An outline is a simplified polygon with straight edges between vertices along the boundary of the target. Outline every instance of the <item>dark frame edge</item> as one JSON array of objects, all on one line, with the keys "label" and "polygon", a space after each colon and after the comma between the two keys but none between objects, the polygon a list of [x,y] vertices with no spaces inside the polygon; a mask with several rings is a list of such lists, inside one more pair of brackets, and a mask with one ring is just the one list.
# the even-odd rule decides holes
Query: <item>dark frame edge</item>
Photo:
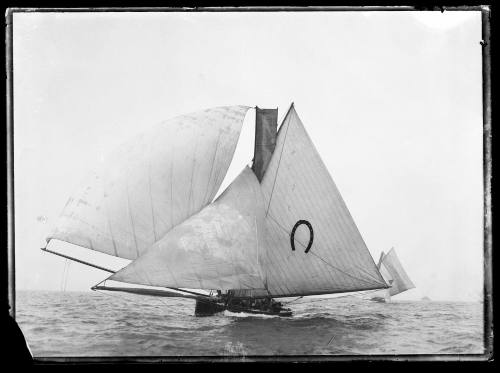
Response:
[{"label": "dark frame edge", "polygon": [[491,20],[491,10],[489,6],[481,6],[482,36],[481,44],[482,48],[483,110],[483,164],[484,218],[483,222],[484,246],[483,268],[484,274],[483,304],[484,320],[484,336],[485,356],[489,361],[493,361],[493,320],[492,251],[492,226],[491,191],[492,166],[491,139],[491,51],[490,42]]},{"label": "dark frame edge", "polygon": [[314,5],[308,6],[299,5],[293,6],[206,6],[150,7],[56,7],[39,8],[35,7],[20,7],[7,9],[11,14],[15,12],[25,12],[23,13],[38,12],[42,13],[51,12],[71,12],[75,13],[82,12],[271,12],[324,11],[334,11],[332,12],[345,11],[353,12],[362,11],[404,11],[442,11],[483,11],[485,6],[478,5],[436,6],[399,5],[368,5],[336,6],[318,6]]},{"label": "dark frame edge", "polygon": [[[14,104],[13,89],[13,13],[48,12],[107,12],[112,11],[121,12],[170,11],[174,12],[205,11],[209,12],[274,11],[372,11],[382,10],[407,11],[423,10],[413,6],[401,7],[368,6],[364,7],[313,7],[273,7],[175,8],[56,8],[7,8],[5,14],[6,90],[7,170],[7,215],[8,233],[7,231],[8,300],[10,307],[9,314],[15,319],[16,310],[15,299],[15,271],[14,172],[14,140],[13,113]],[[442,355],[431,355],[435,361],[493,360],[493,331],[492,242],[491,186],[492,168],[491,137],[491,66],[490,47],[491,11],[490,6],[460,6],[458,7],[442,7],[447,11],[467,10],[472,11],[481,11],[482,25],[482,38],[483,118],[483,149],[484,235],[484,338],[485,350],[484,354]],[[35,361],[42,364],[76,362],[95,363],[134,362],[139,363],[178,362],[182,360],[186,362],[213,361],[214,356],[192,357],[166,357],[132,356],[128,358],[98,357],[35,357]],[[385,360],[390,359],[406,361],[411,360],[428,360],[428,355],[381,355],[360,357],[360,360]],[[330,360],[326,357],[281,356],[284,361],[323,360]],[[221,361],[237,361],[242,359],[248,361],[267,361],[267,357],[248,357],[221,358]],[[358,360],[353,356],[335,355],[331,360]]]},{"label": "dark frame edge", "polygon": [[14,320],[16,313],[15,297],[16,293],[15,288],[15,276],[14,221],[14,157],[13,140],[14,136],[13,117],[13,14],[16,9],[8,8],[5,13],[5,25],[6,35],[5,39],[6,65],[6,124],[7,136],[6,140],[7,156],[7,222],[8,226],[7,239],[7,263],[8,285],[8,292],[9,314]]}]

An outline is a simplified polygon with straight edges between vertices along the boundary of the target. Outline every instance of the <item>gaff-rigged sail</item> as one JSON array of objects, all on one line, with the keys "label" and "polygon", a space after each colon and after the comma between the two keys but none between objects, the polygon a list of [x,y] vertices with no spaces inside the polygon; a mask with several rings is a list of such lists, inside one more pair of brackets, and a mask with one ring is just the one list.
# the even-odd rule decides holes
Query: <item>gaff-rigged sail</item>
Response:
[{"label": "gaff-rigged sail", "polygon": [[230,164],[248,106],[232,106],[215,108],[177,117],[162,123],[124,144],[109,156],[78,192],[69,199],[54,230],[46,240],[57,239],[126,259],[135,259],[174,227],[194,214],[211,202],[222,182]]},{"label": "gaff-rigged sail", "polygon": [[214,202],[170,231],[144,254],[126,267],[110,277],[109,280],[153,286],[206,289],[263,289],[264,285],[261,267],[266,251],[264,245],[264,207],[259,183],[254,173],[247,167]]},{"label": "gaff-rigged sail", "polygon": [[381,265],[382,268],[381,273],[384,270],[388,272],[391,279],[392,279],[391,286],[389,290],[389,295],[393,296],[410,289],[415,288],[415,286],[409,278],[397,256],[395,251],[393,248],[383,257]]},{"label": "gaff-rigged sail", "polygon": [[300,295],[357,291],[387,287],[374,262],[341,196],[292,105],[279,130],[276,147],[261,184],[266,212],[267,244],[269,248],[264,267],[269,292],[274,296]]}]

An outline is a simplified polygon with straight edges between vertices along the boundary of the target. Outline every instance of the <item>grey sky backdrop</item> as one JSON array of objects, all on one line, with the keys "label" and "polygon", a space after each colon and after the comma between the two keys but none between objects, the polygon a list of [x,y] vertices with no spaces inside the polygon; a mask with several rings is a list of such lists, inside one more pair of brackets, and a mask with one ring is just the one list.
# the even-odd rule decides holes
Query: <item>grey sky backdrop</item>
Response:
[{"label": "grey sky backdrop", "polygon": [[[483,236],[481,30],[480,12],[345,12],[209,13],[14,13],[15,240],[17,289],[60,289],[65,281],[67,290],[87,290],[108,274],[73,262],[64,276],[65,259],[40,251],[45,238],[71,193],[75,190],[85,173],[116,145],[145,128],[176,115],[216,106],[238,104],[274,108],[278,106],[281,119],[292,102],[343,196],[375,261],[382,250],[394,248],[417,288],[400,295],[396,299],[418,299],[425,294],[433,299],[478,300],[482,294]],[[254,112],[249,112],[223,189],[253,157]]]}]

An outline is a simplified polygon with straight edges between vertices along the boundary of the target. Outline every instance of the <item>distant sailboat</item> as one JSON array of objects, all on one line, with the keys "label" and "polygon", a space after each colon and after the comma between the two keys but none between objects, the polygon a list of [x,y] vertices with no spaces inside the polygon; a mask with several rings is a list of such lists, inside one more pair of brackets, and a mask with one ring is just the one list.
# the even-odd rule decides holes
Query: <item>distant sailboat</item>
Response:
[{"label": "distant sailboat", "polygon": [[[388,288],[365,244],[341,196],[307,133],[292,104],[277,133],[277,109],[256,109],[255,153],[252,168],[246,167],[218,198],[213,201],[231,162],[248,106],[219,107],[178,117],[165,122],[124,144],[109,156],[77,193],[69,199],[54,230],[47,239],[64,241],[106,254],[131,260],[129,264],[117,271],[44,248],[44,250],[114,273],[91,289],[171,297],[183,297],[196,299],[195,315],[210,315],[224,310],[287,315],[292,313],[272,298],[339,293]],[[106,286],[106,281],[120,282],[124,286]]]},{"label": "distant sailboat", "polygon": [[390,302],[391,297],[410,289],[415,288],[415,286],[409,278],[397,256],[393,247],[386,255],[382,252],[377,266],[384,279],[390,286],[390,288],[381,290],[374,293],[370,294],[369,299],[374,301],[383,302]]}]

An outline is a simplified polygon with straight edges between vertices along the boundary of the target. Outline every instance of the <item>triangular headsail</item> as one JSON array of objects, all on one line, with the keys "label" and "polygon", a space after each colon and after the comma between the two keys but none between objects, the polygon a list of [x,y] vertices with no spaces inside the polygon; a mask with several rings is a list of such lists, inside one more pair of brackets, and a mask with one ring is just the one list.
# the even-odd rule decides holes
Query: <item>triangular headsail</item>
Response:
[{"label": "triangular headsail", "polygon": [[216,201],[169,232],[143,255],[109,278],[111,280],[145,285],[182,288],[215,289],[227,290],[232,289],[263,289],[264,285],[261,270],[261,263],[266,253],[264,245],[264,207],[259,183],[254,173],[247,166],[242,172],[219,197]]},{"label": "triangular headsail", "polygon": [[391,287],[389,290],[390,295],[393,296],[410,289],[415,288],[415,286],[409,278],[397,256],[393,247],[387,254],[383,257],[381,265],[381,271],[383,275],[386,270],[391,281]]},{"label": "triangular headsail", "polygon": [[126,259],[136,259],[174,227],[199,211],[211,202],[222,182],[230,164],[248,106],[230,106],[214,108],[177,117],[162,123],[124,144],[109,156],[81,189],[69,199],[54,230],[46,240],[57,239]]},{"label": "triangular headsail", "polygon": [[266,224],[269,250],[264,266],[268,290],[273,296],[300,295],[345,292],[382,288],[387,287],[373,260],[341,196],[292,105],[280,128],[274,153],[261,183],[266,211]]}]

